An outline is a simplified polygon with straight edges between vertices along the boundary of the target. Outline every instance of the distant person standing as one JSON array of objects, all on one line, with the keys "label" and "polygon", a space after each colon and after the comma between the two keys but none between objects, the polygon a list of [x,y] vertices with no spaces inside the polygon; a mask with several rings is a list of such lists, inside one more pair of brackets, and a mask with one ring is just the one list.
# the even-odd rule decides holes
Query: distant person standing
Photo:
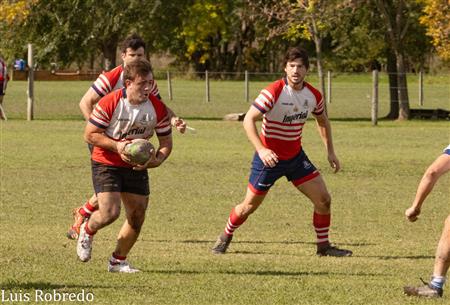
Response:
[{"label": "distant person standing", "polygon": [[[443,293],[443,287],[445,283],[447,274],[450,264],[450,214],[446,219],[440,240],[437,247],[433,272],[430,283],[424,282],[424,285],[415,287],[413,286],[407,286],[403,288],[406,295],[430,298],[435,298],[442,297]],[[429,166],[419,184],[413,204],[405,211],[405,215],[409,221],[414,222],[420,214],[422,205],[428,195],[432,190],[435,184],[442,175],[450,171],[450,145],[445,148],[443,153]]]},{"label": "distant person standing", "polygon": [[3,108],[3,98],[5,94],[8,80],[9,82],[9,77],[7,73],[7,66],[3,59],[1,55],[0,56],[0,119],[3,120],[7,120],[6,114]]},{"label": "distant person standing", "polygon": [[[315,118],[320,136],[327,151],[329,163],[336,173],[340,168],[340,164],[334,152],[330,123],[325,111],[323,99],[320,92],[304,80],[309,67],[309,59],[306,51],[300,48],[290,48],[286,54],[284,64],[285,77],[271,84],[262,91],[250,107],[245,116],[243,125],[248,138],[255,148],[251,171],[246,195],[243,201],[232,209],[223,233],[219,236],[211,251],[215,254],[225,254],[232,239],[234,231],[245,222],[248,217],[260,206],[268,192],[278,179],[284,176],[302,193],[309,198],[314,207],[313,218],[313,224],[316,234],[317,255],[338,257],[351,256],[351,251],[337,248],[330,243],[328,235],[331,222],[331,199],[320,173],[308,158],[303,148],[302,141],[302,132],[308,117],[312,112]],[[260,136],[257,134],[256,121],[263,119]]]}]

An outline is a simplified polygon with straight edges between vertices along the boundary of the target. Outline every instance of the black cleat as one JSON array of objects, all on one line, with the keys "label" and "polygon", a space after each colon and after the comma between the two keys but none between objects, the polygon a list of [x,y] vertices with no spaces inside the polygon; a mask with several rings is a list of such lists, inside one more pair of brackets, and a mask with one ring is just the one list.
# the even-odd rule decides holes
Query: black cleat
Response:
[{"label": "black cleat", "polygon": [[328,246],[324,247],[318,247],[316,254],[319,256],[323,256],[340,257],[348,257],[352,256],[353,252],[349,250],[344,249],[340,249],[337,247],[330,244]]},{"label": "black cleat", "polygon": [[212,249],[212,253],[215,254],[225,254],[232,240],[233,236],[234,235],[228,235],[224,233],[222,233],[218,238]]}]

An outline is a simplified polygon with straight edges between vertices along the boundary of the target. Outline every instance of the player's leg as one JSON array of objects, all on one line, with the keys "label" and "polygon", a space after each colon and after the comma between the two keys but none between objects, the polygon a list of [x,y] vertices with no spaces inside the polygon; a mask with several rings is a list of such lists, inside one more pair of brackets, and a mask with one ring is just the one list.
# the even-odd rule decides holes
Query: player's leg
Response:
[{"label": "player's leg", "polygon": [[340,249],[334,246],[332,246],[329,240],[329,230],[331,223],[331,198],[329,194],[324,181],[320,175],[315,175],[315,177],[300,184],[294,182],[298,190],[299,190],[310,199],[314,206],[313,221],[317,239],[317,255],[322,256],[351,256],[352,252],[348,250]]},{"label": "player's leg", "polygon": [[249,187],[246,194],[244,201],[239,204],[232,209],[228,219],[227,223],[223,232],[218,238],[215,244],[212,249],[213,254],[224,254],[227,250],[232,239],[234,231],[238,228],[247,220],[248,216],[254,212],[260,205],[263,201],[267,193],[257,194]]},{"label": "player's leg", "polygon": [[140,270],[131,267],[126,259],[126,257],[138,238],[140,232],[145,218],[145,214],[148,204],[149,196],[150,192],[148,171],[135,171],[131,169],[121,168],[121,174],[123,178],[123,183],[121,196],[126,212],[126,220],[121,229],[118,236],[116,248],[111,257],[108,264],[108,271],[113,272],[133,273]]},{"label": "player's leg", "polygon": [[92,162],[92,178],[95,191],[97,194],[99,205],[99,209],[93,212],[90,218],[88,219],[81,225],[80,232],[77,243],[77,253],[81,261],[87,261],[91,258],[93,236],[95,235],[97,231],[116,220],[120,216],[121,197],[120,192],[122,191],[123,183],[123,177],[120,168],[109,166],[95,162]]},{"label": "player's leg", "polygon": [[243,201],[232,209],[225,228],[218,238],[212,249],[212,253],[217,254],[224,254],[228,248],[233,236],[234,231],[244,223],[250,214],[254,212],[260,205],[263,201],[268,191],[279,178],[284,175],[285,168],[282,160],[273,168],[266,168],[256,152],[253,158],[251,171],[248,185],[246,195]]},{"label": "player's leg", "polygon": [[446,218],[443,231],[437,247],[434,268],[433,274],[433,278],[431,282],[435,287],[442,289],[445,282],[445,278],[449,268],[450,264],[450,215]]},{"label": "player's leg", "polygon": [[2,90],[1,88],[3,88],[3,84],[4,83],[0,82],[0,118],[2,120],[7,120],[6,114],[3,107],[2,102],[3,104],[3,99],[4,95]]},{"label": "player's leg", "polygon": [[98,200],[95,192],[90,199],[83,205],[78,207],[73,210],[73,217],[74,221],[69,229],[66,234],[67,238],[72,239],[77,239],[79,234],[81,225],[85,220],[89,219],[93,212],[98,209]]},{"label": "player's leg", "polygon": [[128,254],[135,243],[140,233],[143,223],[144,223],[146,210],[148,206],[148,196],[129,193],[122,193],[122,199],[126,213],[126,219],[118,235],[116,247],[109,261],[108,270],[111,272],[119,272],[134,273],[140,270],[131,267],[126,259]]},{"label": "player's leg", "polygon": [[424,285],[420,286],[408,286],[404,287],[404,291],[406,295],[423,297],[430,298],[435,298],[442,297],[443,293],[443,289],[446,279],[446,275],[448,271],[450,264],[450,216],[448,216],[445,221],[444,227],[437,247],[434,266],[433,274],[429,283],[424,282]]},{"label": "player's leg", "polygon": [[80,259],[85,262],[89,260],[91,256],[93,238],[97,231],[115,221],[120,216],[120,210],[121,198],[119,192],[98,192],[99,209],[94,212],[89,219],[88,218],[81,226],[77,244],[77,253]]}]

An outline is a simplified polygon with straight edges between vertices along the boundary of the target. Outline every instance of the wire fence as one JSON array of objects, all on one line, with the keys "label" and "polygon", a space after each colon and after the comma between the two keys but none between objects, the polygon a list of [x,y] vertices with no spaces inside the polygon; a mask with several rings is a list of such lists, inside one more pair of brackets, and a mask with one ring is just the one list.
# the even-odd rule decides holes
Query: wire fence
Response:
[{"label": "wire fence", "polygon": [[[272,82],[283,77],[283,73],[227,72],[218,72],[210,71],[199,73],[160,70],[155,72],[155,78],[163,99],[178,115],[189,118],[222,119],[226,114],[245,112],[262,89]],[[325,93],[328,113],[331,119],[370,119],[372,115],[372,105],[374,94],[374,82],[372,72],[366,73],[343,73],[331,72],[326,74],[325,85]],[[97,75],[91,73],[91,80],[77,81],[70,81],[68,75],[64,75],[64,82],[45,81],[36,76],[34,92],[34,117],[38,119],[82,118],[77,104]],[[406,76],[408,81],[407,85],[410,107],[421,109],[445,109],[450,110],[450,75],[446,74],[433,75],[416,73],[408,73]],[[4,99],[4,107],[10,119],[22,119],[27,117],[26,95],[27,85],[25,81],[11,81]],[[390,90],[399,88],[389,88],[389,75],[381,71],[378,75],[378,117],[383,117],[387,115],[390,109]],[[319,80],[315,73],[310,72],[306,80],[314,86],[319,89]]]}]

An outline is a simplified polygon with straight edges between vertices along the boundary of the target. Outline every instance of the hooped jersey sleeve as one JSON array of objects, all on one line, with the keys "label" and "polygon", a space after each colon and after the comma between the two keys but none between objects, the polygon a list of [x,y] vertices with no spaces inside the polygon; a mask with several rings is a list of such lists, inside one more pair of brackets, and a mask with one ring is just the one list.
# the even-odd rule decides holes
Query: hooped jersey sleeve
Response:
[{"label": "hooped jersey sleeve", "polygon": [[152,103],[156,113],[157,123],[155,127],[155,131],[158,137],[159,136],[166,136],[170,134],[171,134],[172,130],[170,120],[167,109],[164,103],[154,95],[150,95],[149,98],[151,102]]},{"label": "hooped jersey sleeve", "polygon": [[279,96],[282,91],[285,84],[284,80],[282,79],[268,85],[265,89],[263,89],[255,100],[252,105],[257,108],[260,112],[264,114],[272,109],[277,101]]},{"label": "hooped jersey sleeve", "polygon": [[316,106],[313,112],[311,112],[315,115],[319,115],[322,114],[325,108],[324,109],[324,105],[325,107],[322,94],[318,90],[308,83],[306,82],[304,82],[305,86],[306,87],[312,92],[316,100]]},{"label": "hooped jersey sleeve", "polygon": [[104,97],[96,104],[90,117],[89,122],[98,127],[106,129],[109,125],[111,121],[114,112],[120,100],[123,95],[123,90],[118,90]]}]

